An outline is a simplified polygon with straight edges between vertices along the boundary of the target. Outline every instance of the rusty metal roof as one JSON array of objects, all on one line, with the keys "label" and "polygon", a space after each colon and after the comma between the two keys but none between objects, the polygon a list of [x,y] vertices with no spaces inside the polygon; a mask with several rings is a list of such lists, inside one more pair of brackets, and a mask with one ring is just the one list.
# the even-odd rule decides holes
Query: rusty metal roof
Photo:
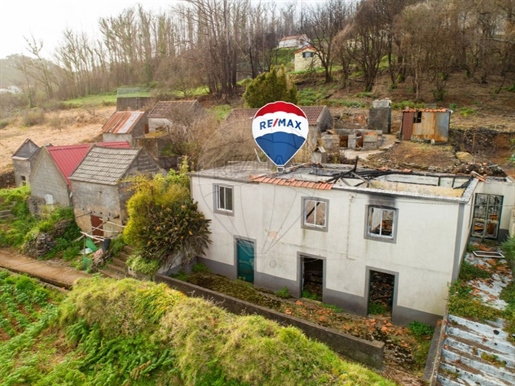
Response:
[{"label": "rusty metal roof", "polygon": [[402,110],[403,113],[410,112],[410,113],[421,112],[450,112],[452,111],[446,108],[424,108],[422,109],[408,109]]},{"label": "rusty metal roof", "polygon": [[148,116],[150,118],[173,118],[174,113],[187,111],[191,110],[192,111],[201,106],[197,100],[176,100],[174,101],[159,101],[154,107],[151,111]]},{"label": "rusty metal roof", "polygon": [[107,122],[103,125],[102,129],[102,133],[107,133],[120,134],[131,133],[135,126],[144,116],[146,112],[140,111],[117,111],[111,116]]},{"label": "rusty metal roof", "polygon": [[287,186],[303,188],[323,190],[329,190],[333,188],[334,183],[319,182],[309,181],[305,181],[294,179],[290,179],[273,177],[261,176],[256,177],[251,177],[251,181],[255,182],[271,184],[283,186]]},{"label": "rusty metal roof", "polygon": [[[308,120],[309,126],[316,126],[326,106],[298,106],[305,114]],[[246,120],[251,121],[254,117],[259,108],[238,108],[233,110],[232,110],[228,117],[227,116],[227,121]]]},{"label": "rusty metal roof", "polygon": [[[78,145],[50,146],[46,147],[51,157],[66,180],[68,186],[70,186],[70,182],[69,178],[71,175],[82,161],[92,146],[92,144],[76,144]],[[117,148],[130,148],[130,145],[126,142],[105,142],[97,144],[102,147]]]}]

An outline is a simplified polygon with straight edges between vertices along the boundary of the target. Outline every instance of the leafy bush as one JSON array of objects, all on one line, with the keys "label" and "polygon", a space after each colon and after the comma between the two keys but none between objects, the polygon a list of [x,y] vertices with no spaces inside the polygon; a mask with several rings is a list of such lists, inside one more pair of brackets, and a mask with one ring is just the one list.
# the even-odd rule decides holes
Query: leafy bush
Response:
[{"label": "leafy bush", "polygon": [[208,267],[205,264],[199,263],[193,265],[192,270],[195,273],[205,273],[209,272],[209,271]]},{"label": "leafy bush", "polygon": [[159,261],[155,260],[148,260],[144,258],[140,254],[136,255],[131,255],[127,260],[126,265],[131,269],[136,272],[146,275],[152,276],[158,271],[159,267]]},{"label": "leafy bush", "polygon": [[501,243],[500,247],[504,253],[506,259],[509,260],[515,260],[515,237],[512,237]]}]

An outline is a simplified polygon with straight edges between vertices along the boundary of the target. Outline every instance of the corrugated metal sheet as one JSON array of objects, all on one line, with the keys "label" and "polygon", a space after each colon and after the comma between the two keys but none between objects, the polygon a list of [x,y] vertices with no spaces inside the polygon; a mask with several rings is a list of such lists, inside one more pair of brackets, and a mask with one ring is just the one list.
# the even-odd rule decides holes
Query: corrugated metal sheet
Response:
[{"label": "corrugated metal sheet", "polygon": [[262,177],[255,177],[250,179],[254,182],[258,182],[283,186],[291,186],[295,187],[312,189],[325,190],[329,190],[333,188],[333,183],[320,182],[308,181],[304,181],[293,179],[278,178],[272,177],[260,176]]},{"label": "corrugated metal sheet", "polygon": [[422,109],[420,110],[404,110],[403,115],[402,138],[406,140],[414,139],[426,141],[444,142],[448,142],[448,136],[451,110],[443,109]]},{"label": "corrugated metal sheet", "polygon": [[413,129],[413,121],[414,113],[412,112],[405,111],[403,112],[402,127],[402,138],[405,140],[410,140],[412,135]]},{"label": "corrugated metal sheet", "polygon": [[92,145],[90,144],[80,144],[79,145],[57,146],[46,147],[49,153],[58,168],[66,180],[68,185],[70,186],[69,176],[70,176],[84,158]]},{"label": "corrugated metal sheet", "polygon": [[102,128],[102,133],[112,133],[123,134],[132,132],[132,131],[139,120],[143,117],[145,113],[141,111],[117,111],[112,115]]}]

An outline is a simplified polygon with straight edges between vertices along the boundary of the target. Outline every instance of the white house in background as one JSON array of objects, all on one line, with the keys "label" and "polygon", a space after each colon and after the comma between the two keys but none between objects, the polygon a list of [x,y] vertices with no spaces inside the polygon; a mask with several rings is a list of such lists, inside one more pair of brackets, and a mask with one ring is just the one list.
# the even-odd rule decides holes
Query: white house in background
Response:
[{"label": "white house in background", "polygon": [[317,51],[314,47],[310,46],[306,46],[294,52],[294,71],[301,71],[314,70],[322,66],[320,58],[316,55]]},{"label": "white house in background", "polygon": [[306,46],[310,44],[310,41],[306,34],[300,34],[298,35],[294,35],[286,36],[280,39],[279,43],[277,48],[301,48]]},{"label": "white house in background", "polygon": [[258,165],[245,163],[191,173],[191,190],[200,210],[211,220],[212,241],[205,257],[200,259],[214,272],[233,278],[243,278],[259,287],[277,290],[286,287],[293,296],[300,297],[303,291],[318,292],[325,303],[335,304],[350,312],[366,316],[371,303],[381,302],[391,310],[393,323],[404,325],[414,320],[434,324],[444,313],[449,283],[456,279],[471,231],[477,233],[480,225],[490,221],[489,212],[498,214],[491,237],[502,237],[507,234],[515,197],[515,184],[511,178],[488,178],[484,181],[470,176],[428,174],[408,174],[374,171],[351,171],[341,168],[323,168],[299,167],[282,174],[276,174]]}]

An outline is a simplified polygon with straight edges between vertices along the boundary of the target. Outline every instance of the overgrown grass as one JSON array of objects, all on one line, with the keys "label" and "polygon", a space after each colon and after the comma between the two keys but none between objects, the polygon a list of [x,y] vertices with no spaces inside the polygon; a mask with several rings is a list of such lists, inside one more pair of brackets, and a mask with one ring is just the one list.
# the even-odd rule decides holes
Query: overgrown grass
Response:
[{"label": "overgrown grass", "polygon": [[215,115],[217,119],[219,122],[225,120],[232,110],[232,106],[226,104],[224,105],[219,105],[215,106],[210,109]]},{"label": "overgrown grass", "polygon": [[42,233],[49,235],[52,239],[53,245],[42,258],[62,257],[67,260],[77,257],[81,245],[77,239],[81,236],[79,228],[75,222],[73,208],[69,207],[58,207],[53,211],[40,214],[38,218],[32,216],[28,208],[27,201],[30,196],[30,189],[27,185],[22,187],[13,189],[4,189],[0,190],[0,209],[4,209],[12,207],[11,211],[15,218],[0,220],[0,247],[11,247],[21,249],[25,251],[30,251],[31,246],[35,244],[38,236]]},{"label": "overgrown grass", "polygon": [[311,341],[295,328],[284,327],[258,316],[235,316],[202,299],[186,297],[179,292],[168,289],[165,285],[131,280],[115,281],[97,278],[80,281],[56,311],[50,312],[20,335],[0,346],[0,377],[5,385],[24,384],[51,385],[57,384],[78,385],[88,384],[115,385],[129,384],[134,385],[286,385],[394,385],[377,374],[358,365],[344,362],[324,345]]},{"label": "overgrown grass", "polygon": [[469,281],[474,279],[481,278],[486,279],[492,275],[487,271],[465,261],[465,259],[462,263],[459,275],[459,279],[465,281]]},{"label": "overgrown grass", "polygon": [[[95,106],[108,105],[106,106],[116,105],[117,97],[116,91],[109,93],[105,93],[93,95],[90,95],[78,98],[70,99],[63,102],[63,104],[67,105],[71,105],[75,107],[81,107],[85,105],[97,105]],[[133,95],[131,94],[123,95],[123,97],[140,96],[150,96],[150,92],[139,93],[139,92]]]},{"label": "overgrown grass", "polygon": [[511,341],[515,342],[515,283],[513,280],[505,287],[504,287],[500,295],[500,298],[508,303],[508,305],[503,315],[506,321],[505,325],[505,329],[510,336]]},{"label": "overgrown grass", "polygon": [[449,291],[450,295],[448,310],[450,314],[483,322],[489,320],[494,320],[502,316],[502,312],[496,309],[486,305],[477,297],[473,295],[471,286],[460,280],[456,280],[451,286]]}]

